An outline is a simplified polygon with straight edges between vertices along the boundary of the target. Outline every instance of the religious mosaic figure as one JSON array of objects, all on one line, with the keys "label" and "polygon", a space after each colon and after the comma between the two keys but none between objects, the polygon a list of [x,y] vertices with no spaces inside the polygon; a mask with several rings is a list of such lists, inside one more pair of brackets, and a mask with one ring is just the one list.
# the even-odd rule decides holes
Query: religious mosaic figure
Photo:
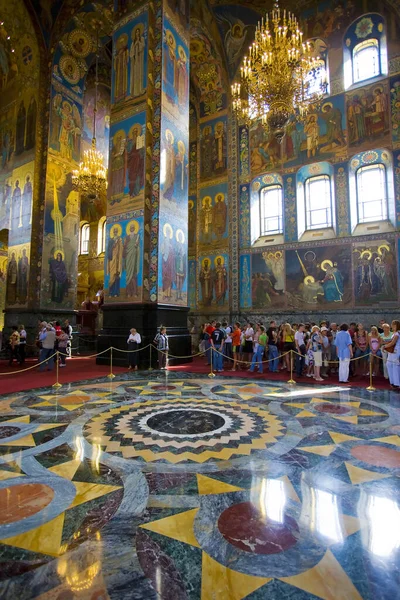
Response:
[{"label": "religious mosaic figure", "polygon": [[113,144],[111,152],[111,188],[110,193],[111,197],[120,195],[124,193],[126,170],[126,140],[124,132],[117,132],[113,138]]},{"label": "religious mosaic figure", "polygon": [[175,86],[176,78],[176,56],[175,52],[176,48],[176,41],[173,33],[168,29],[165,34],[165,40],[167,47],[167,51],[164,55],[164,80],[172,86]]},{"label": "religious mosaic figure", "polygon": [[306,136],[307,150],[307,158],[314,157],[318,148],[319,140],[319,128],[317,119],[317,115],[311,114],[307,119],[306,123],[304,127],[304,132]]},{"label": "religious mosaic figure", "polygon": [[54,98],[53,103],[54,109],[60,120],[60,127],[58,139],[61,157],[71,161],[73,153],[77,154],[81,132],[81,118],[78,109],[75,104],[71,104],[65,100],[63,102],[61,94],[57,94]]},{"label": "religious mosaic figure", "polygon": [[112,227],[112,233],[110,233],[110,238],[107,251],[107,273],[109,276],[109,297],[120,297],[120,285],[122,269],[123,253],[123,245],[121,237],[122,230],[120,225],[118,224]]},{"label": "religious mosaic figure", "polygon": [[14,233],[18,228],[20,226],[22,226],[21,216],[22,208],[22,198],[21,189],[19,186],[19,180],[16,180],[14,190],[12,196],[11,219],[11,229]]},{"label": "religious mosaic figure", "polygon": [[206,258],[203,261],[201,270],[199,274],[199,279],[201,287],[201,291],[202,299],[203,306],[211,306],[213,295],[213,275],[212,271],[210,267],[210,260]]},{"label": "religious mosaic figure", "polygon": [[30,175],[27,175],[22,195],[22,226],[27,227],[31,223],[32,203],[32,195],[33,191],[32,188],[32,184]]},{"label": "religious mosaic figure", "polygon": [[193,200],[189,200],[188,205],[189,210],[188,219],[188,243],[190,247],[194,246],[196,234],[196,214],[194,202]]},{"label": "religious mosaic figure", "polygon": [[26,111],[23,101],[21,103],[18,110],[16,126],[16,139],[15,152],[17,155],[22,153],[24,151],[25,143],[25,137],[26,115]]},{"label": "religious mosaic figure", "polygon": [[142,126],[138,124],[133,127],[129,136],[128,135],[127,150],[127,166],[129,185],[129,194],[132,198],[138,196],[144,184],[144,164],[145,160],[144,151],[144,141],[141,134],[142,130]]},{"label": "religious mosaic figure", "polygon": [[144,80],[145,56],[145,51],[146,43],[143,34],[143,25],[139,25],[132,31],[132,43],[130,49],[131,76],[130,87],[131,96],[136,97],[141,96],[144,92],[143,82]]},{"label": "religious mosaic figure", "polygon": [[138,297],[138,275],[140,268],[140,242],[139,223],[134,220],[129,223],[127,227],[127,236],[124,241],[123,256],[124,262],[124,266],[126,273],[126,295],[129,297]]},{"label": "religious mosaic figure", "polygon": [[189,80],[187,62],[187,56],[185,51],[183,47],[179,45],[178,50],[178,55],[179,57],[176,63],[176,77],[175,86],[177,93],[178,101],[181,106],[186,107],[188,99],[189,89]]},{"label": "religious mosaic figure", "polygon": [[180,228],[176,233],[176,238],[177,244],[176,248],[175,265],[175,279],[177,300],[183,300],[182,293],[183,286],[186,278],[187,270],[187,257],[184,246],[185,238],[183,231]]},{"label": "religious mosaic figure", "polygon": [[26,254],[26,249],[23,247],[22,254],[19,258],[18,262],[17,285],[17,292],[18,300],[20,304],[25,304],[27,297],[28,289],[29,267],[29,260]]},{"label": "religious mosaic figure", "polygon": [[322,286],[325,300],[327,303],[338,302],[342,302],[344,291],[344,284],[342,275],[338,269],[333,264],[331,260],[324,260],[321,265],[321,269],[326,272],[324,279],[320,282]]},{"label": "religious mosaic figure", "polygon": [[215,297],[217,305],[221,305],[221,306],[225,304],[227,288],[227,271],[225,266],[223,257],[217,257],[215,261],[214,277]]},{"label": "religious mosaic figure", "polygon": [[170,299],[172,295],[172,286],[175,280],[175,254],[172,242],[173,236],[173,230],[170,224],[166,223],[163,228],[163,239],[161,243],[162,269],[162,288],[164,299]]},{"label": "religious mosaic figure", "polygon": [[214,156],[214,140],[212,134],[212,130],[211,126],[206,126],[203,130],[201,145],[201,174],[203,178],[209,178],[213,176],[214,162],[213,158]]},{"label": "religious mosaic figure", "polygon": [[175,184],[175,172],[176,168],[175,159],[174,140],[174,136],[170,129],[166,129],[165,134],[164,150],[165,162],[165,179],[163,189],[163,195],[165,199],[171,200],[173,196],[174,192]]},{"label": "religious mosaic figure", "polygon": [[211,241],[212,229],[213,217],[212,198],[209,196],[205,196],[202,201],[201,218],[201,235],[203,243],[208,243]]},{"label": "religious mosaic figure", "polygon": [[344,138],[342,126],[342,116],[341,112],[339,108],[335,108],[331,103],[327,103],[322,107],[322,111],[320,114],[321,118],[325,121],[327,129],[326,136],[326,142],[323,146],[331,146],[334,144],[341,146],[344,146],[346,142]]},{"label": "religious mosaic figure", "polygon": [[51,301],[61,305],[68,290],[68,276],[65,263],[63,258],[63,254],[60,250],[55,252],[55,257],[50,260],[49,272],[51,285]]},{"label": "religious mosaic figure", "polygon": [[225,170],[226,166],[225,143],[225,128],[224,123],[221,121],[215,125],[214,130],[215,156],[214,168],[218,172]]},{"label": "religious mosaic figure", "polygon": [[225,200],[225,195],[221,193],[216,195],[215,199],[215,203],[213,209],[213,231],[217,238],[220,239],[224,236],[226,230],[227,218],[227,206]]},{"label": "religious mosaic figure", "polygon": [[16,303],[17,293],[17,287],[18,267],[14,251],[13,253],[12,251],[11,258],[8,263],[7,270],[7,276],[6,281],[7,285],[6,294],[6,300],[8,305],[12,305]]},{"label": "religious mosaic figure", "polygon": [[127,43],[129,38],[126,34],[122,34],[116,41],[116,50],[114,59],[115,81],[114,94],[116,103],[126,97],[128,86],[128,64],[129,56]]},{"label": "religious mosaic figure", "polygon": [[26,132],[25,149],[28,150],[33,148],[35,144],[36,130],[37,105],[34,97],[32,97],[28,108],[26,126]]}]

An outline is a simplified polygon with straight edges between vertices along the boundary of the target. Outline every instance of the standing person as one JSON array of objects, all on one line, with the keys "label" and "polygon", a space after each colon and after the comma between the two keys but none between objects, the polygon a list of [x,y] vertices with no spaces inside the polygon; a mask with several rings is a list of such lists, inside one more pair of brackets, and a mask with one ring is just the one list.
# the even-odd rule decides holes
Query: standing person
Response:
[{"label": "standing person", "polygon": [[249,368],[247,369],[250,371],[253,364],[253,360],[257,353],[258,344],[258,340],[261,333],[261,324],[257,322],[253,337],[253,353],[251,357],[251,364]]},{"label": "standing person", "polygon": [[383,332],[381,336],[382,343],[381,348],[383,367],[383,373],[385,378],[387,379],[389,378],[388,374],[387,365],[388,352],[384,348],[385,344],[388,344],[391,340],[393,335],[390,329],[390,325],[384,322],[382,325]]},{"label": "standing person", "polygon": [[73,339],[72,331],[72,327],[70,324],[69,320],[67,318],[64,323],[64,327],[68,329],[69,341],[68,346],[67,344],[66,352],[69,358],[72,354],[72,337]]},{"label": "standing person", "polygon": [[216,326],[211,336],[212,355],[212,359],[213,367],[216,372],[223,372],[223,358],[222,354],[224,345],[224,340],[225,336],[223,331],[221,328],[221,323],[217,321]]},{"label": "standing person", "polygon": [[60,368],[66,366],[67,348],[69,340],[69,331],[67,327],[64,327],[61,331],[58,337],[58,348],[60,360]]},{"label": "standing person", "polygon": [[254,323],[248,323],[244,332],[245,341],[244,350],[244,359],[249,365],[252,360],[253,350]]},{"label": "standing person", "polygon": [[158,363],[161,370],[167,370],[167,363],[169,347],[168,337],[166,333],[166,327],[161,326],[159,333],[155,336],[154,342],[157,346],[158,354]]},{"label": "standing person", "polygon": [[284,362],[284,366],[282,368],[283,371],[286,367],[286,370],[290,371],[291,356],[290,352],[296,349],[295,340],[295,332],[289,323],[286,323],[281,326],[282,327],[281,334],[281,338],[283,345],[282,349],[285,355],[283,358]]},{"label": "standing person", "polygon": [[305,332],[305,327],[302,323],[298,325],[298,329],[294,335],[295,344],[297,353],[296,356],[296,376],[301,378],[305,362],[306,347],[304,342]]},{"label": "standing person", "polygon": [[320,332],[321,332],[322,346],[322,359],[323,363],[322,367],[323,371],[322,377],[328,377],[329,371],[330,347],[330,343],[328,335],[328,329],[326,326],[322,326]]},{"label": "standing person", "polygon": [[141,337],[135,328],[130,329],[130,334],[127,340],[128,348],[129,352],[128,356],[129,360],[129,364],[128,369],[139,370],[137,365],[138,361],[138,347],[141,342]]},{"label": "standing person", "polygon": [[372,326],[370,332],[368,336],[369,347],[371,355],[371,363],[372,375],[375,376],[379,373],[379,357],[381,356],[380,347],[382,342],[378,330],[377,326]]},{"label": "standing person", "polygon": [[207,365],[211,365],[212,361],[211,338],[212,333],[215,330],[216,322],[215,320],[211,322],[206,324],[206,326],[205,330],[209,337],[206,341],[206,357],[207,361],[206,363]]},{"label": "standing person", "polygon": [[40,371],[43,371],[47,363],[48,370],[52,370],[54,363],[54,348],[56,337],[55,331],[49,323],[45,330],[40,333],[39,338],[40,343],[41,341],[41,346],[39,358],[39,362],[44,364],[40,364]]},{"label": "standing person", "polygon": [[349,328],[347,324],[343,323],[340,327],[340,331],[336,334],[335,343],[338,359],[339,357],[339,382],[348,383],[350,360],[353,356],[353,350],[352,339],[350,334],[348,330]]},{"label": "standing person", "polygon": [[232,335],[233,362],[233,366],[231,370],[234,371],[238,368],[237,365],[239,358],[240,353],[241,335],[240,323],[236,322],[233,328]]},{"label": "standing person", "polygon": [[224,352],[225,356],[229,363],[230,364],[233,359],[233,353],[232,346],[233,348],[232,339],[232,333],[233,329],[225,320],[222,324],[223,329],[224,327],[226,338],[225,336],[224,348]]},{"label": "standing person", "polygon": [[20,340],[20,336],[18,332],[18,326],[12,326],[12,332],[9,339],[10,347],[9,362],[9,366],[11,366],[15,357],[16,362],[20,362],[19,348]]},{"label": "standing person", "polygon": [[393,334],[391,341],[383,346],[388,353],[387,362],[387,368],[391,387],[396,390],[400,390],[400,361],[399,363],[400,355],[400,321],[394,320],[391,325],[391,327]]},{"label": "standing person", "polygon": [[[356,348],[355,353],[355,358],[359,358],[358,364],[355,368],[355,374],[356,374],[365,369],[367,369],[367,359],[369,355],[368,336],[363,324],[359,323],[355,332],[354,337],[355,344]],[[369,375],[369,371],[364,374]]]},{"label": "standing person", "polygon": [[278,354],[277,339],[278,341],[276,322],[274,321],[270,321],[270,325],[267,331],[268,354],[268,358],[270,362],[269,365],[269,372],[278,372],[278,366],[279,362],[278,358]]},{"label": "standing person", "polygon": [[323,342],[319,327],[315,325],[312,329],[310,341],[310,345],[313,352],[314,364],[314,379],[317,381],[324,381],[320,375],[320,371],[322,364],[322,354]]},{"label": "standing person", "polygon": [[330,326],[330,330],[328,334],[328,335],[330,342],[330,357],[331,365],[330,372],[332,373],[336,371],[336,365],[338,358],[337,359],[336,345],[336,341],[335,343],[337,332],[338,334],[338,328],[337,324],[333,322]]},{"label": "standing person", "polygon": [[265,327],[260,325],[259,330],[259,334],[258,338],[257,347],[253,355],[252,363],[250,368],[250,372],[254,372],[256,365],[258,366],[258,372],[262,374],[263,372],[263,363],[262,363],[264,355],[266,345],[267,341],[267,336],[265,332]]},{"label": "standing person", "polygon": [[19,360],[21,366],[25,363],[25,356],[27,337],[27,333],[25,329],[23,324],[20,324],[19,329],[20,342],[19,345]]}]

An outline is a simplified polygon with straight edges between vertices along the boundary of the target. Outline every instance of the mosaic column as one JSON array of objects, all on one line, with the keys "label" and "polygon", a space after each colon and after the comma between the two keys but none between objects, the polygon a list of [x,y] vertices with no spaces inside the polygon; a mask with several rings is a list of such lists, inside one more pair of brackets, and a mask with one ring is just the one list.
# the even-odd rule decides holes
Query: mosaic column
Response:
[{"label": "mosaic column", "polygon": [[[188,193],[189,133],[189,2],[157,0],[118,17],[113,34],[113,60],[109,182],[107,216],[107,237],[104,280],[105,299],[103,329],[99,338],[99,351],[111,345],[125,349],[129,329],[134,327],[141,333],[144,343],[152,342],[158,326],[165,325],[169,334],[171,354],[190,355],[190,337],[187,330],[188,276]],[[125,364],[127,358],[121,354],[119,362]],[[98,362],[107,362],[101,356]]]}]

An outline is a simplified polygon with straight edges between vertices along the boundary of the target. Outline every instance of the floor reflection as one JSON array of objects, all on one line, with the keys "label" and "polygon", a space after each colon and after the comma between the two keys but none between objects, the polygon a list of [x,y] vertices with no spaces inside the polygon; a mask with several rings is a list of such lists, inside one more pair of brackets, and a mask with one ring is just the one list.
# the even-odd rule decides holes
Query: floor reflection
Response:
[{"label": "floor reflection", "polygon": [[395,600],[400,586],[400,410],[391,393],[329,387],[315,388],[256,382],[158,374],[148,377],[122,376],[109,383],[84,382],[67,390],[27,391],[4,399],[6,410],[0,417],[0,598],[7,600],[119,600],[123,599],[200,600],[261,600],[265,598],[307,600]]}]

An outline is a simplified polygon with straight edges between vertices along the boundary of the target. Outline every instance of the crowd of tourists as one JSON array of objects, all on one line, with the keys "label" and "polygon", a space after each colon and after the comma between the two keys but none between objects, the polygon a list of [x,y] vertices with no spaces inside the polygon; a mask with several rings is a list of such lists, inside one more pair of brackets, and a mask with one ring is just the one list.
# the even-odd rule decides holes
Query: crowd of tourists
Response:
[{"label": "crowd of tourists", "polygon": [[262,323],[247,323],[243,325],[238,322],[231,326],[226,321],[222,322],[213,321],[204,324],[201,329],[199,344],[199,350],[205,353],[207,363],[217,372],[222,372],[225,367],[233,371],[248,370],[262,374],[265,366],[271,372],[288,371],[298,378],[305,376],[319,382],[337,373],[340,382],[346,383],[352,377],[359,375],[369,376],[372,368],[372,376],[382,375],[389,380],[392,388],[400,390],[400,321],[394,320],[390,325],[382,318],[378,325],[371,325],[368,330],[360,323],[340,324],[322,321],[318,324],[314,323],[283,323],[279,325],[273,319],[267,326]]},{"label": "crowd of tourists", "polygon": [[[46,368],[51,371],[54,367],[55,353],[59,350],[59,367],[66,367],[66,358],[71,355],[72,327],[67,319],[63,325],[58,321],[48,323],[44,321],[39,322],[35,344],[39,351],[39,357],[38,361],[40,365],[39,370],[43,371]],[[25,362],[27,339],[27,334],[24,325],[22,324],[18,326],[13,326],[8,345],[8,352],[9,366],[13,366],[14,362],[22,366]]]}]

